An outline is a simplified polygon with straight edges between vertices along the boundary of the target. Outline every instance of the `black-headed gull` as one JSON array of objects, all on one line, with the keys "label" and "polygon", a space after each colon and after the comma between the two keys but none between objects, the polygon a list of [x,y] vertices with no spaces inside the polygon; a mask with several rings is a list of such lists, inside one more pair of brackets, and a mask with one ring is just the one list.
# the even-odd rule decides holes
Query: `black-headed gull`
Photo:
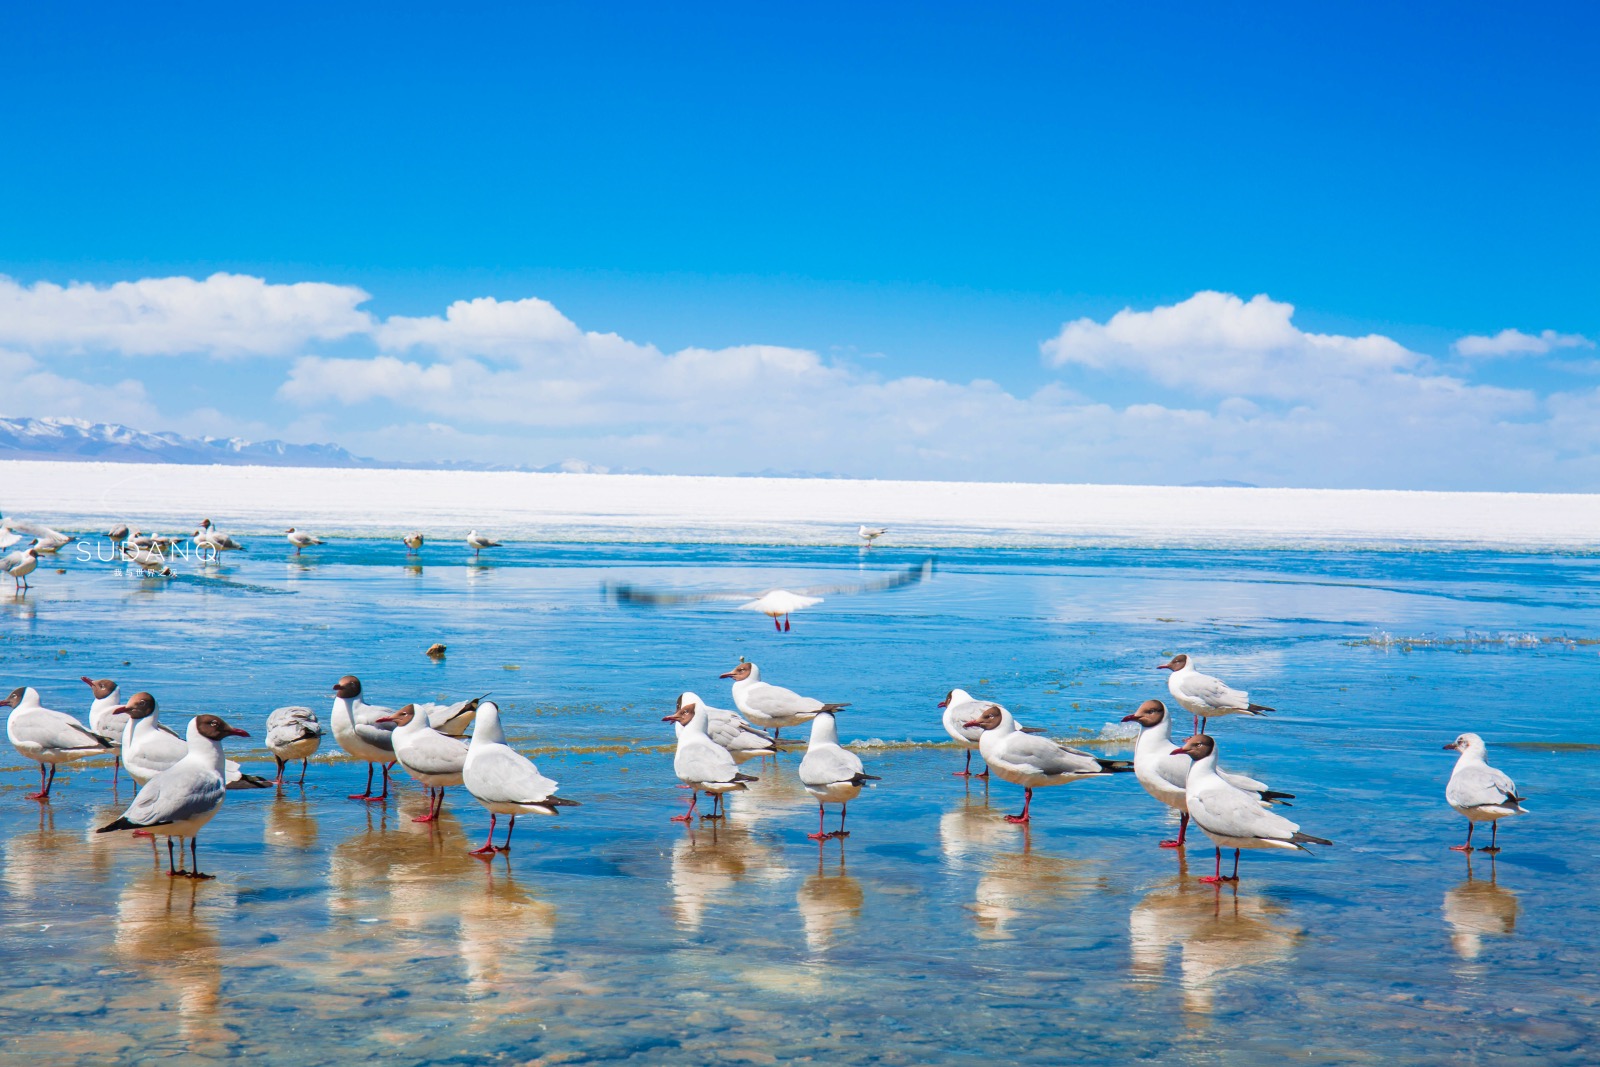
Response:
[{"label": "black-headed gull", "polygon": [[81,680],[90,687],[94,697],[88,716],[91,731],[111,742],[117,750],[113,776],[114,791],[121,771],[121,739],[130,720],[122,708],[123,702],[117,682],[110,679],[94,679],[82,675]]},{"label": "black-headed gull", "polygon": [[400,764],[410,775],[427,789],[430,803],[427,814],[412,818],[416,822],[435,822],[442,808],[445,788],[462,784],[468,746],[460,738],[439,732],[430,726],[426,715],[418,712],[415,705],[407,704],[390,715],[379,717],[377,723],[395,723],[391,736],[395,756]]},{"label": "black-headed gull", "polygon": [[425,543],[425,537],[423,533],[419,531],[412,531],[405,534],[401,538],[407,549],[407,555],[418,553]]},{"label": "black-headed gull", "polygon": [[790,630],[789,614],[820,603],[829,595],[849,595],[894,589],[921,582],[932,573],[934,561],[930,558],[922,563],[893,572],[882,578],[861,582],[809,586],[796,589],[770,589],[762,592],[736,591],[697,593],[679,593],[651,590],[628,584],[606,585],[604,590],[616,603],[643,606],[660,606],[719,601],[743,601],[738,609],[758,611],[773,619],[776,630]]},{"label": "black-headed gull", "polygon": [[[818,831],[807,837],[817,840],[849,836],[845,823],[848,802],[858,796],[865,782],[881,780],[878,776],[865,774],[862,762],[857,755],[839,745],[834,711],[824,710],[814,716],[807,750],[798,768],[798,776],[805,789],[818,801]],[[839,804],[841,808],[839,830],[825,833],[824,824],[825,804]]]},{"label": "black-headed gull", "polygon": [[[772,736],[756,728],[733,711],[711,707],[692,691],[684,691],[678,698],[676,707],[678,711],[688,704],[697,705],[708,717],[708,732],[713,741],[730,752],[737,764],[775,752],[778,746]],[[674,730],[681,731],[683,727],[677,723]]]},{"label": "black-headed gull", "polygon": [[822,711],[836,711],[848,707],[848,703],[826,703],[762,681],[756,663],[742,660],[734,669],[721,675],[721,679],[732,679],[732,697],[739,712],[759,728],[772,730],[775,741],[782,727],[801,725]]},{"label": "black-headed gull", "polygon": [[77,540],[75,536],[61,532],[39,523],[12,520],[11,528],[33,537],[38,554],[56,554],[60,548]]},{"label": "black-headed gull", "polygon": [[[395,761],[392,734],[394,723],[379,721],[393,713],[394,709],[366,704],[362,697],[362,684],[356,676],[347,675],[340,678],[333,686],[332,726],[335,740],[346,753],[368,764],[368,778],[364,793],[351,795],[347,798],[375,802],[386,802],[389,787],[390,771]],[[382,766],[382,794],[374,796],[371,789],[374,766]]]},{"label": "black-headed gull", "polygon": [[1063,784],[1087,778],[1107,777],[1115,773],[1130,772],[1134,769],[1129,761],[1104,759],[1021,730],[1011,713],[999,705],[991,704],[967,724],[983,730],[979,751],[992,772],[1003,780],[1025,788],[1024,808],[1019,815],[1005,817],[1009,823],[1026,823],[1030,821],[1031,793],[1037,787]]},{"label": "black-headed gull", "polygon": [[501,546],[501,542],[495,541],[488,537],[480,534],[474,528],[466,538],[466,544],[473,549],[475,559],[479,556],[482,550]]},{"label": "black-headed gull", "polygon": [[[132,778],[142,786],[183,758],[188,750],[185,740],[159,721],[157,702],[149,692],[134,693],[118,711],[127,717],[121,744],[122,763]],[[269,780],[244,772],[238,763],[228,759],[225,765],[225,785],[231,789],[265,788],[273,784]]]},{"label": "black-headed gull", "polygon": [[721,797],[724,793],[747,788],[747,783],[760,780],[738,771],[736,762],[730,753],[712,740],[709,733],[710,717],[693,704],[686,704],[661,720],[679,724],[673,770],[681,781],[691,789],[691,797],[685,814],[673,817],[673,821],[689,822],[693,817],[700,791],[706,791],[713,796],[713,811],[702,818],[714,819],[722,817],[719,811]]},{"label": "black-headed gull", "polygon": [[860,525],[857,534],[860,539],[865,543],[865,547],[870,547],[874,542],[888,531],[888,527],[871,527],[864,525]]},{"label": "black-headed gull", "polygon": [[[974,726],[970,727],[966,724],[980,715],[987,706],[994,705],[995,701],[979,701],[963,689],[957,688],[949,691],[945,697],[937,706],[943,710],[941,722],[948,735],[966,750],[966,761],[962,772],[952,772],[954,776],[986,778],[990,775],[987,769],[974,776],[970,770],[971,753],[979,749],[983,730]],[[1018,729],[1025,733],[1042,733],[1041,728],[1031,728],[1018,725]]]},{"label": "black-headed gull", "polygon": [[125,523],[118,523],[112,527],[108,532],[108,538],[114,546],[119,546],[129,538],[131,531],[129,525]]},{"label": "black-headed gull", "polygon": [[427,702],[415,702],[413,706],[418,713],[426,716],[428,725],[435,730],[453,737],[463,737],[474,720],[481,701],[487,698],[486,694],[482,697],[464,700],[450,704]]},{"label": "black-headed gull", "polygon": [[[167,837],[169,850],[169,875],[201,879],[213,877],[199,872],[197,860],[197,833],[210,821],[226,798],[225,761],[220,741],[229,736],[249,737],[246,731],[232,727],[215,715],[205,714],[192,719],[187,730],[187,753],[182,759],[144,784],[128,809],[116,820],[98,829],[99,833],[127,830],[159,833]],[[174,866],[172,839],[189,840],[191,858],[187,870],[180,871]]]},{"label": "black-headed gull", "polygon": [[286,539],[295,549],[295,555],[300,556],[303,548],[325,544],[323,540],[305,531],[298,530],[294,527],[290,527],[285,531]]},{"label": "black-headed gull", "polygon": [[1527,812],[1520,803],[1524,798],[1517,794],[1515,784],[1510,777],[1486,764],[1486,743],[1476,733],[1464,733],[1443,749],[1457,751],[1459,756],[1448,782],[1445,795],[1450,806],[1468,820],[1468,832],[1465,844],[1451,847],[1455,851],[1472,852],[1472,832],[1478,821],[1491,822],[1491,845],[1478,850],[1491,854],[1498,853],[1497,838],[1498,819]]},{"label": "black-headed gull", "polygon": [[41,779],[40,791],[28,795],[29,799],[48,802],[58,765],[90,756],[111,753],[115,748],[110,740],[96,734],[71,715],[43,707],[37,691],[30,687],[21,687],[14,690],[0,705],[11,708],[7,721],[7,737],[19,754],[39,764]]},{"label": "black-headed gull", "polygon": [[1169,693],[1178,704],[1195,717],[1194,728],[1195,733],[1204,733],[1206,721],[1211,718],[1235,714],[1259,715],[1276,709],[1251,702],[1246,692],[1231,688],[1217,678],[1198,672],[1192,658],[1186,654],[1178,654],[1156,668],[1172,671],[1168,679]]},{"label": "black-headed gull", "polygon": [[218,558],[221,553],[229,551],[242,551],[244,546],[233,538],[218,531],[210,519],[206,518],[202,522],[199,529],[191,536],[195,546],[203,550],[210,549],[212,559]]},{"label": "black-headed gull", "polygon": [[[1190,820],[1186,798],[1186,784],[1192,762],[1187,756],[1173,753],[1175,743],[1170,736],[1170,716],[1160,700],[1147,700],[1133,713],[1123,718],[1122,722],[1137,722],[1141,728],[1134,755],[1134,773],[1139,782],[1151,796],[1180,813],[1180,829],[1176,840],[1161,840],[1160,848],[1178,848],[1185,844],[1187,827]],[[1255,793],[1265,802],[1294,800],[1293,794],[1270,790],[1265,784],[1251,778],[1218,769],[1219,773],[1231,784],[1240,789]]]},{"label": "black-headed gull", "polygon": [[273,784],[283,784],[286,763],[296,760],[303,762],[299,783],[303,786],[309,758],[320,748],[323,731],[319,720],[311,709],[303,706],[286,706],[273,710],[266,722],[266,745],[277,762],[277,774]]},{"label": "black-headed gull", "polygon": [[[1191,819],[1216,845],[1216,863],[1214,875],[1201,878],[1201,882],[1237,881],[1240,849],[1279,849],[1306,852],[1305,844],[1332,845],[1331,841],[1302,833],[1297,824],[1269,809],[1256,792],[1238,788],[1218,772],[1215,740],[1211,736],[1196,734],[1172,751],[1174,755],[1186,755],[1193,761],[1186,783],[1186,802]],[[1220,874],[1221,852],[1225,846],[1235,849],[1233,873],[1228,877]]]},{"label": "black-headed gull", "polygon": [[122,559],[126,562],[137,566],[148,575],[152,574],[163,577],[171,577],[173,572],[161,550],[156,548],[137,548],[131,541],[125,543],[122,550]]},{"label": "black-headed gull", "polygon": [[486,699],[479,704],[478,717],[463,770],[464,785],[470,794],[491,813],[488,841],[472,855],[489,855],[496,851],[493,841],[497,816],[503,814],[511,816],[505,843],[498,851],[508,851],[516,817],[520,814],[557,815],[560,807],[578,806],[579,802],[556,796],[557,782],[542,775],[531,761],[508,746],[500,723],[498,705]]},{"label": "black-headed gull", "polygon": [[14,591],[24,590],[30,587],[26,578],[37,569],[39,553],[36,543],[24,549],[10,553],[0,559],[0,570],[14,579]]}]

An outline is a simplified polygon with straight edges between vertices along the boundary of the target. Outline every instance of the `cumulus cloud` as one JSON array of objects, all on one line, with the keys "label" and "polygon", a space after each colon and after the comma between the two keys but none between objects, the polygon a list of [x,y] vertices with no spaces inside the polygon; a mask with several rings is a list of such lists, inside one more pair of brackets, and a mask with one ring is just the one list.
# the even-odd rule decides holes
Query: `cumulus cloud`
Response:
[{"label": "cumulus cloud", "polygon": [[131,378],[109,383],[88,382],[61,375],[40,364],[34,357],[18,352],[0,350],[0,382],[4,382],[4,389],[0,391],[0,416],[62,416],[145,425],[158,417],[143,383]]},{"label": "cumulus cloud", "polygon": [[1493,336],[1473,335],[1464,336],[1453,344],[1453,348],[1459,355],[1470,358],[1486,359],[1532,355],[1544,355],[1558,349],[1571,348],[1595,348],[1595,342],[1581,335],[1559,333],[1549,328],[1534,336],[1515,329],[1508,328]]},{"label": "cumulus cloud", "polygon": [[[368,294],[351,287],[217,275],[207,279],[151,279],[102,287],[0,284],[1,357],[2,405],[15,414],[70,414],[161,429],[185,424],[153,402],[172,391],[145,387],[132,372],[142,355],[199,356],[162,366],[204,366],[205,357],[286,357],[283,370],[268,360],[216,371],[215,391],[188,420],[224,433],[230,424],[277,427],[292,440],[328,440],[378,457],[468,459],[537,465],[568,460],[689,474],[798,469],[890,477],[1167,482],[1235,478],[1267,484],[1525,488],[1570,487],[1594,467],[1600,393],[1548,396],[1474,382],[1473,363],[1446,368],[1390,338],[1313,333],[1296,326],[1292,304],[1207,291],[1170,305],[1066,322],[1041,348],[1045,367],[1069,370],[1078,392],[1057,381],[1024,394],[988,381],[881,375],[799,348],[760,344],[666,350],[609,333],[585,330],[544,299],[455,301],[438,315],[375,317],[362,310]],[[1588,343],[1567,335],[1508,333],[1464,341],[1492,341],[1507,351]],[[186,378],[186,397],[212,383]],[[1114,381],[1118,404],[1095,395]]]},{"label": "cumulus cloud", "polygon": [[1177,304],[1141,311],[1125,308],[1103,323],[1085,317],[1064,324],[1060,332],[1040,347],[1047,362],[1055,367],[1080,366],[1099,371],[1133,373],[1147,377],[1162,385],[1206,395],[1230,395],[1290,398],[1312,395],[1324,388],[1330,379],[1368,379],[1423,366],[1425,358],[1381,334],[1356,337],[1307,333],[1292,325],[1293,306],[1259,294],[1248,301],[1231,294],[1204,290]]},{"label": "cumulus cloud", "polygon": [[219,273],[202,280],[183,277],[152,278],[100,286],[83,283],[61,285],[40,281],[29,287],[0,275],[0,343],[40,351],[65,352],[108,351],[128,355],[167,355],[197,353],[224,356],[293,354],[308,342],[332,340],[370,331],[373,320],[358,306],[371,298],[359,288],[314,282],[274,285],[256,277]]}]

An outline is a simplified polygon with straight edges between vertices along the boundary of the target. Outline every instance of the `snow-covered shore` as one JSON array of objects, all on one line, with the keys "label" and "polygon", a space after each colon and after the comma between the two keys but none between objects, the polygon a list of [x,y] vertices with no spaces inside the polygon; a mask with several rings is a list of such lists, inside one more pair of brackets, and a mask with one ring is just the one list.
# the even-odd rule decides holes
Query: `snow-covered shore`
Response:
[{"label": "snow-covered shore", "polygon": [[888,525],[896,545],[1030,545],[1119,542],[1155,545],[1419,544],[1581,548],[1600,544],[1600,495],[1474,493],[888,481],[217,466],[0,460],[0,508],[5,516],[27,517],[70,530],[100,530],[120,521],[163,531],[191,530],[205,516],[233,533],[273,532],[292,525],[326,534],[382,535],[417,528],[437,537],[458,536],[471,527],[512,539],[719,541],[810,544],[852,543],[857,523]]}]

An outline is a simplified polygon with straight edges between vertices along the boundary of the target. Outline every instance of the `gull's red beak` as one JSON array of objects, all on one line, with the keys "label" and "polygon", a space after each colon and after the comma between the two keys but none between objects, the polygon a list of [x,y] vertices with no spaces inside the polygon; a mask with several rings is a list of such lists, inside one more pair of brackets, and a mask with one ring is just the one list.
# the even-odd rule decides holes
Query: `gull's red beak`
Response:
[{"label": "gull's red beak", "polygon": [[397,721],[394,716],[382,716],[374,721],[378,723],[391,722]]},{"label": "gull's red beak", "polygon": [[1137,721],[1137,714],[1130,714],[1123,717],[1120,721],[1124,722]]},{"label": "gull's red beak", "polygon": [[661,721],[665,722],[677,720],[677,713],[663,717]]},{"label": "gull's red beak", "polygon": [[1186,749],[1181,746],[1172,751],[1170,755],[1187,755]]},{"label": "gull's red beak", "polygon": [[730,671],[719,675],[719,678],[724,679],[728,679],[733,677],[733,672]]},{"label": "gull's red beak", "polygon": [[1156,666],[1156,669],[1176,670],[1169,661],[1168,663],[1163,663]]},{"label": "gull's red beak", "polygon": [[948,706],[948,701],[942,701],[937,704],[938,709],[946,709]]},{"label": "gull's red beak", "polygon": [[963,728],[970,728],[979,727],[983,724],[979,721],[975,720],[966,722],[963,724]]},{"label": "gull's red beak", "polygon": [[228,731],[228,736],[246,737],[250,736],[248,732],[242,729],[237,728],[233,728]]}]

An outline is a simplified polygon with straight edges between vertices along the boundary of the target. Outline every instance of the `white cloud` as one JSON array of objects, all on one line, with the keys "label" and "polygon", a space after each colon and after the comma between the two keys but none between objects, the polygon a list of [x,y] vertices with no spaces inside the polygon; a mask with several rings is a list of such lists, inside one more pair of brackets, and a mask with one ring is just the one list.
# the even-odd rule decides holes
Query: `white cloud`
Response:
[{"label": "white cloud", "polygon": [[1426,359],[1381,334],[1358,337],[1305,333],[1292,324],[1293,306],[1259,294],[1247,302],[1232,294],[1204,291],[1176,304],[1143,311],[1124,309],[1103,324],[1085,317],[1065,324],[1057,335],[1040,346],[1048,363],[1057,367],[1075,365],[1112,373],[1135,373],[1165,386],[1204,395],[1273,397],[1283,399],[1315,395],[1332,379],[1368,379],[1425,365]]},{"label": "white cloud", "polygon": [[0,415],[77,417],[102,422],[120,422],[141,425],[151,423],[158,416],[144,385],[133,378],[111,383],[91,383],[60,375],[42,366],[32,356],[0,349],[0,382],[4,382],[4,389],[0,391]]},{"label": "white cloud", "polygon": [[0,344],[52,352],[110,351],[126,355],[166,355],[196,353],[224,356],[291,354],[312,341],[330,341],[371,330],[372,318],[357,308],[370,297],[358,288],[321,283],[270,284],[259,278],[219,273],[202,280],[183,277],[152,278],[100,286],[75,282],[63,287],[46,281],[27,286],[0,275]]},{"label": "white cloud", "polygon": [[1595,342],[1581,335],[1559,333],[1549,328],[1534,336],[1514,329],[1506,329],[1493,336],[1466,335],[1454,343],[1453,348],[1460,355],[1471,358],[1492,358],[1529,355],[1543,355],[1557,349],[1568,348],[1595,348]]},{"label": "white cloud", "polygon": [[[799,469],[879,476],[1166,482],[1228,477],[1269,484],[1529,488],[1587,486],[1600,438],[1590,429],[1600,393],[1553,396],[1481,385],[1386,337],[1309,333],[1296,326],[1290,303],[1205,291],[1172,305],[1068,322],[1042,348],[1047,366],[1075,368],[1081,394],[1055,382],[1023,395],[986,380],[885,377],[804,349],[760,344],[667,350],[578,326],[545,300],[456,301],[439,315],[374,318],[361,309],[367,293],[331,284],[271,285],[259,279],[219,274],[203,281],[173,278],[95,286],[21,286],[0,277],[0,337],[35,354],[0,353],[0,405],[13,414],[72,415],[160,429],[227,431],[305,441],[332,439],[358,453],[411,460],[437,457],[539,465],[566,460],[685,473]],[[182,383],[199,410],[157,413],[155,401],[181,392],[131,375],[129,358],[160,353],[287,357],[281,380],[270,363]],[[58,352],[89,352],[79,379],[64,376]],[[1114,379],[1128,403],[1098,399],[1095,379]],[[239,387],[266,378],[280,383],[274,397]],[[1573,339],[1547,333],[1515,343],[1570,344]],[[336,356],[322,346],[346,338]]]}]

